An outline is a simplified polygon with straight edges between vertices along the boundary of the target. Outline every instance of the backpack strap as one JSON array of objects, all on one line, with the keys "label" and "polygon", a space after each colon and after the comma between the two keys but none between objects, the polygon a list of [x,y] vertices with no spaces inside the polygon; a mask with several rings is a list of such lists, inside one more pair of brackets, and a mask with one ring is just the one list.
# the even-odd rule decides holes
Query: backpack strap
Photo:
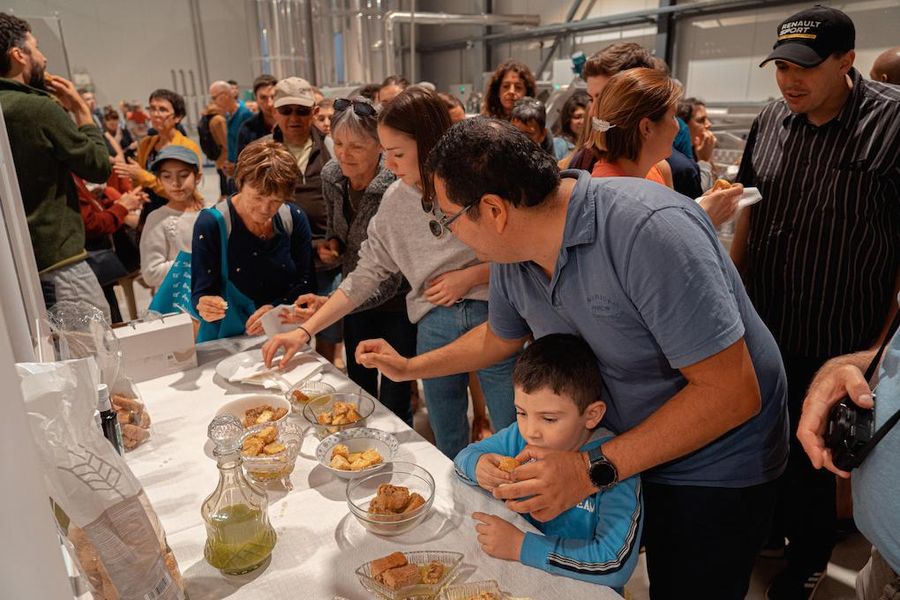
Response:
[{"label": "backpack strap", "polygon": [[230,235],[232,228],[230,207],[231,205],[230,198],[226,198],[215,205],[214,207],[220,214],[224,223],[225,239],[226,241]]},{"label": "backpack strap", "polygon": [[289,202],[284,202],[277,213],[283,229],[286,234],[290,238],[292,234],[293,224],[293,219],[291,211],[291,206]]}]

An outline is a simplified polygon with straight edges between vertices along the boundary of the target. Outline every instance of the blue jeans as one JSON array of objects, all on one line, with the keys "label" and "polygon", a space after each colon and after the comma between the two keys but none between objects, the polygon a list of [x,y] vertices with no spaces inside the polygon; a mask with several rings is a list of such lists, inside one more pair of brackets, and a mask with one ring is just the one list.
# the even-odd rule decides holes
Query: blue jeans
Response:
[{"label": "blue jeans", "polygon": [[[452,460],[470,441],[470,427],[467,419],[468,397],[468,373],[453,375],[423,380],[429,418],[438,449]],[[485,322],[488,316],[488,303],[484,301],[465,300],[450,307],[437,306],[418,322],[417,345],[417,354],[422,354],[451,343],[473,328]],[[478,371],[477,376],[484,393],[492,424],[496,432],[516,421],[512,373],[516,357],[514,356],[492,366]]]},{"label": "blue jeans", "polygon": [[[316,293],[323,296],[327,296],[336,290],[341,281],[341,268],[331,269],[331,270],[315,272],[316,286]],[[341,343],[343,334],[342,329],[342,321],[339,320],[316,334],[316,337],[333,344]]]},{"label": "blue jeans", "polygon": [[373,396],[412,428],[413,424],[411,397],[412,388],[409,381],[396,382],[382,375],[379,383],[379,373],[377,369],[369,369],[358,364],[355,359],[356,348],[361,341],[380,338],[385,339],[397,352],[406,357],[415,357],[416,343],[416,326],[409,321],[406,310],[398,311],[378,311],[373,309],[349,314],[344,317],[344,340],[345,344],[347,373],[350,378]]}]

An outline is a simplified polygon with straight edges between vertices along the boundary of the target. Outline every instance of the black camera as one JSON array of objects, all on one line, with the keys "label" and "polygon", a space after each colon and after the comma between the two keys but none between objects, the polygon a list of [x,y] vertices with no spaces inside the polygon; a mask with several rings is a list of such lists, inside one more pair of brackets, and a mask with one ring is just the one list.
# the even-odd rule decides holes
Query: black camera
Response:
[{"label": "black camera", "polygon": [[859,466],[871,449],[870,443],[875,434],[875,419],[874,410],[859,407],[848,398],[844,398],[831,409],[825,436],[825,443],[832,453],[832,459],[835,466],[844,471],[849,471]]}]

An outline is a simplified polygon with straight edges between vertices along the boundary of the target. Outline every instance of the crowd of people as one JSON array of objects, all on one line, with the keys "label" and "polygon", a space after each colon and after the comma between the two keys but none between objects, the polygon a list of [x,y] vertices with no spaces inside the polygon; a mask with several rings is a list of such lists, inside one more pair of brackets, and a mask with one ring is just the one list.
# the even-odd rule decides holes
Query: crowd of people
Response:
[{"label": "crowd of people", "polygon": [[[252,84],[253,101],[241,100],[235,82],[213,81],[198,129],[199,145],[184,131],[185,101],[175,91],[156,89],[147,106],[97,107],[92,93],[45,71],[46,62],[26,21],[0,12],[0,98],[46,304],[83,300],[121,321],[113,288],[119,277],[138,271],[154,293],[151,310],[188,312],[196,321],[198,341],[263,332],[262,316],[275,310],[289,332],[271,336],[262,348],[266,365],[284,365],[308,343],[333,362],[343,342],[348,376],[411,426],[416,398],[409,381],[422,380],[435,445],[455,463],[460,480],[486,490],[531,521],[542,534],[526,533],[498,516],[476,513],[475,535],[486,554],[622,590],[645,547],[652,598],[745,598],[758,552],[785,545],[786,567],[766,592],[773,599],[810,598],[821,581],[836,539],[835,476],[846,477],[823,442],[829,410],[843,396],[875,414],[875,426],[888,428],[900,405],[900,335],[895,335],[900,285],[900,48],[881,54],[867,80],[855,67],[855,24],[840,10],[816,6],[781,22],[768,62],[783,96],[765,107],[753,123],[734,185],[719,189],[725,170],[713,160],[716,141],[704,100],[687,96],[664,62],[636,43],[615,43],[588,58],[583,74],[587,90],[571,93],[552,132],[531,69],[513,58],[499,65],[485,88],[481,115],[468,117],[459,99],[395,75],[341,98],[327,98],[304,78],[261,75]],[[857,583],[859,598],[900,598],[899,432],[888,432],[853,475],[856,523],[875,548]],[[489,437],[474,434],[467,415],[470,394],[487,405]],[[205,156],[219,175],[219,195],[208,200],[199,192]],[[764,201],[738,210],[744,186],[757,187]],[[730,252],[720,243],[718,229],[737,220]]]}]

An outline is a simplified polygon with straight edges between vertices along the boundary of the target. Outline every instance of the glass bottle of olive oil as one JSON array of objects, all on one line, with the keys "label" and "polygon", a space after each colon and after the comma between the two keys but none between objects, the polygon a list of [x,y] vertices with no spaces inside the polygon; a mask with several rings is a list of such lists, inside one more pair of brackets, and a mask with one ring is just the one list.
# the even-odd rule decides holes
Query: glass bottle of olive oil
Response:
[{"label": "glass bottle of olive oil", "polygon": [[219,470],[219,482],[217,488],[204,502],[201,510],[207,531],[207,540],[204,550],[206,560],[225,574],[234,575],[250,572],[262,566],[270,557],[276,541],[276,534],[268,519],[266,493],[246,480],[241,465],[241,439],[243,428],[237,419],[229,415],[219,415],[211,422],[209,428],[209,437],[216,445],[214,452]]}]

